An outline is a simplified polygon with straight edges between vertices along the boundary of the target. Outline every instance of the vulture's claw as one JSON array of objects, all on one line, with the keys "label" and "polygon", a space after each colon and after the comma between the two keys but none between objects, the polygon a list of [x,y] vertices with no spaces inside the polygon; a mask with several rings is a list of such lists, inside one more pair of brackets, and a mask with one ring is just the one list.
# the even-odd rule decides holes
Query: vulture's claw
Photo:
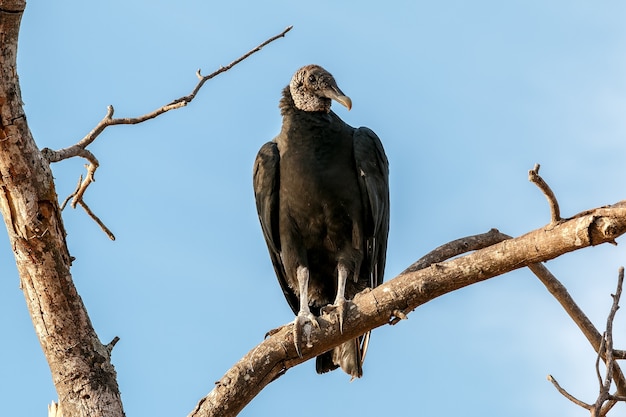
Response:
[{"label": "vulture's claw", "polygon": [[336,303],[322,308],[322,312],[325,314],[334,314],[337,318],[339,324],[340,332],[343,333],[343,325],[348,311],[351,307],[352,303],[350,300],[341,299],[334,302]]},{"label": "vulture's claw", "polygon": [[319,324],[315,316],[311,312],[307,313],[301,312],[296,317],[293,323],[293,328],[292,332],[296,351],[299,357],[302,357],[300,346],[301,341],[303,341],[303,336],[306,337],[306,346],[311,349],[312,345],[310,338],[312,329],[314,327],[318,329],[320,328]]}]

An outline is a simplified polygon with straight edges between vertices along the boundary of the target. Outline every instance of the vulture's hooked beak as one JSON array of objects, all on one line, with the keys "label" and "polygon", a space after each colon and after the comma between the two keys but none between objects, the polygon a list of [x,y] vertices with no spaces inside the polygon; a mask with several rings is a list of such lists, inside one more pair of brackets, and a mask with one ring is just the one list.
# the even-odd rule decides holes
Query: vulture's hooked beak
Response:
[{"label": "vulture's hooked beak", "polygon": [[334,100],[346,107],[346,108],[351,111],[352,103],[351,99],[347,96],[336,86],[332,86],[324,91],[326,97]]}]

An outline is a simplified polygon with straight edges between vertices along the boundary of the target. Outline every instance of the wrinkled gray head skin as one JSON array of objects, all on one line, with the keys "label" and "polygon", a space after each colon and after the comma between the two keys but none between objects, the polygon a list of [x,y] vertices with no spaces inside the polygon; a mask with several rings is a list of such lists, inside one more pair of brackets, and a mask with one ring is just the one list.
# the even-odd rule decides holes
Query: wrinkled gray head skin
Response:
[{"label": "wrinkled gray head skin", "polygon": [[300,110],[312,112],[330,112],[331,100],[334,100],[351,110],[352,104],[351,99],[345,95],[338,87],[334,78],[330,73],[320,66],[316,65],[308,65],[299,69],[294,75],[289,85],[290,90],[295,106]]}]

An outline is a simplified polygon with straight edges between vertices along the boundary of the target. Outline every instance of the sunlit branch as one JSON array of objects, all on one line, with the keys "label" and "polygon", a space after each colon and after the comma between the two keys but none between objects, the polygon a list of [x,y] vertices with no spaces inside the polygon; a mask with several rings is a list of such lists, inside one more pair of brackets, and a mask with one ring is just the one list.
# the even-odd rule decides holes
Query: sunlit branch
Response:
[{"label": "sunlit branch", "polygon": [[94,180],[94,175],[99,165],[97,158],[86,148],[109,126],[125,124],[138,124],[157,117],[171,110],[177,109],[185,106],[195,98],[205,82],[230,69],[274,41],[286,35],[293,27],[289,26],[279,34],[270,38],[225,66],[221,67],[208,75],[202,77],[200,69],[196,74],[199,80],[190,94],[179,98],[148,113],[137,117],[115,118],[113,105],[108,106],[106,115],[101,120],[90,132],[77,143],[69,147],[58,150],[53,150],[49,148],[45,148],[41,151],[44,158],[50,163],[56,162],[75,157],[81,157],[90,162],[86,167],[87,172],[76,191],[70,195],[72,208],[81,205],[90,216],[95,220],[111,239],[114,239],[113,235],[92,211],[84,204],[83,197],[86,190]]}]

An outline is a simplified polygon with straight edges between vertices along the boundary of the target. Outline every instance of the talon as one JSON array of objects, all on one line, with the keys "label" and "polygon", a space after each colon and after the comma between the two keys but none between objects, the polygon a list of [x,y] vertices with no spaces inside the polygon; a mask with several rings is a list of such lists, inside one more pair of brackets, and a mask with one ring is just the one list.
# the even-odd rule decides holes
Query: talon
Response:
[{"label": "talon", "polygon": [[344,334],[343,333],[343,326],[347,312],[352,304],[350,300],[341,299],[335,301],[335,304],[327,306],[321,309],[324,314],[331,314],[332,311],[337,318],[339,325],[340,333]]},{"label": "talon", "polygon": [[301,312],[296,317],[293,323],[293,328],[292,332],[294,340],[294,345],[297,353],[300,358],[302,357],[302,353],[300,348],[300,344],[303,338],[302,337],[304,334],[306,337],[306,345],[309,349],[313,346],[311,342],[310,338],[312,327],[318,328],[319,330],[320,326],[315,316],[311,313]]}]

